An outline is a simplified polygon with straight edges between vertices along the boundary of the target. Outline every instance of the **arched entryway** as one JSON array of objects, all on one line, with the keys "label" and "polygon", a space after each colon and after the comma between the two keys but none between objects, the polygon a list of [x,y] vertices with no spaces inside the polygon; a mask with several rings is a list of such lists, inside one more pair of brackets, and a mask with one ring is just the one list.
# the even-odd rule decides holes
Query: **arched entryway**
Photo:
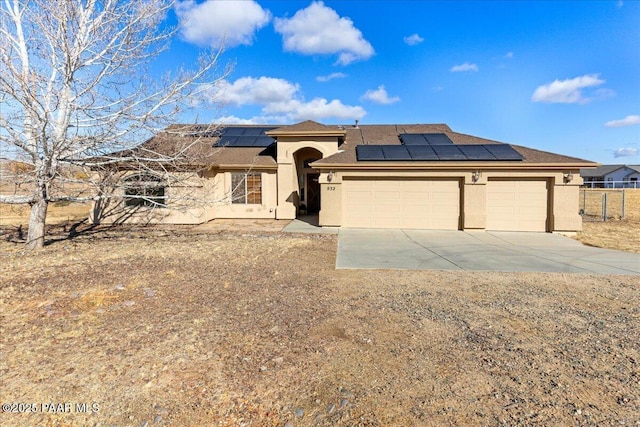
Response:
[{"label": "arched entryway", "polygon": [[299,150],[294,153],[294,158],[299,200],[297,207],[297,215],[318,215],[321,206],[320,195],[319,172],[311,168],[310,164],[322,158],[322,153],[318,150],[310,147],[306,147]]}]

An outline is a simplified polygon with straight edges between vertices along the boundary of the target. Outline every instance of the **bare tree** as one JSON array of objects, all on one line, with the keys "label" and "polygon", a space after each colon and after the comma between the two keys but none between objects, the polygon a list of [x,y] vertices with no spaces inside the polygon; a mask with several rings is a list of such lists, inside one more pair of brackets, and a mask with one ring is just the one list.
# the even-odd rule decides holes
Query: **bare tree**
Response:
[{"label": "bare tree", "polygon": [[[75,193],[69,190],[74,182],[86,182],[90,174],[68,173],[68,165],[95,170],[112,164],[125,162],[147,168],[171,169],[185,163],[186,156],[194,153],[191,146],[176,146],[169,150],[153,152],[153,148],[130,150],[134,146],[174,121],[183,110],[193,106],[193,96],[202,89],[210,90],[229,72],[217,70],[221,50],[205,52],[191,70],[181,69],[157,79],[149,70],[153,60],[166,51],[178,28],[166,28],[166,17],[173,6],[173,0],[0,0],[0,148],[29,165],[21,176],[22,186],[29,185],[29,194],[0,197],[0,202],[29,203],[31,208],[27,240],[27,249],[42,247],[44,243],[46,214],[49,203],[61,200],[81,201],[103,196]],[[198,145],[197,138],[189,138],[189,144]],[[60,183],[68,182],[66,191]]]}]

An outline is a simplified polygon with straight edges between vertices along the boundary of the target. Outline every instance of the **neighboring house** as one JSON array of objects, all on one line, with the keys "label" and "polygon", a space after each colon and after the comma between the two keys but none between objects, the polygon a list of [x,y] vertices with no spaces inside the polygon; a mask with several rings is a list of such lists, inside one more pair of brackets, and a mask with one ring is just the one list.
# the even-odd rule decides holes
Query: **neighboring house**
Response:
[{"label": "neighboring house", "polygon": [[602,165],[594,169],[581,169],[580,174],[584,181],[584,185],[593,188],[640,188],[640,165]]},{"label": "neighboring house", "polygon": [[[224,125],[212,134],[198,135],[197,127],[181,136],[157,135],[145,144],[181,144],[184,139],[202,137],[200,141],[209,153],[204,156],[199,173],[193,175],[191,188],[173,188],[161,179],[148,176],[130,177],[134,182],[149,185],[132,185],[131,194],[148,191],[149,200],[142,204],[130,201],[123,193],[124,203],[142,211],[154,209],[153,222],[174,223],[201,223],[220,218],[267,218],[289,220],[305,214],[318,214],[321,226],[465,230],[552,231],[574,231],[582,229],[579,204],[580,169],[597,166],[593,162],[453,132],[446,124],[328,126],[312,121],[286,126]],[[191,208],[175,208],[172,201],[185,192],[207,203]],[[128,217],[128,221],[137,221],[144,214],[137,212]],[[106,218],[107,222],[115,222],[117,218]]]}]

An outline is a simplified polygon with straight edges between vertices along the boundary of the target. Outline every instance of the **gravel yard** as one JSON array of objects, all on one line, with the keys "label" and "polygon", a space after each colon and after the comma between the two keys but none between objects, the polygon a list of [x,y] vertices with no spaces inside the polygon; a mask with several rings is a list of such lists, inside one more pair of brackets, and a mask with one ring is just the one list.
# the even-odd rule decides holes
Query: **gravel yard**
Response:
[{"label": "gravel yard", "polygon": [[34,254],[21,254],[22,245],[0,241],[0,314],[1,318],[0,399],[22,413],[0,412],[1,426],[242,426],[286,426],[534,425],[640,425],[640,285],[636,277],[566,274],[335,270],[336,236],[294,235],[268,230],[156,229],[104,232],[55,243]]}]

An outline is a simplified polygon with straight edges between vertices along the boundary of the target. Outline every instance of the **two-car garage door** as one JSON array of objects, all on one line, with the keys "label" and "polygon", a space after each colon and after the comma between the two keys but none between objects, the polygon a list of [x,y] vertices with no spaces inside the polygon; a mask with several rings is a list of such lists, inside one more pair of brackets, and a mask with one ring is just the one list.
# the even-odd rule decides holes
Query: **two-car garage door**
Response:
[{"label": "two-car garage door", "polygon": [[343,227],[380,228],[439,229],[457,230],[460,226],[460,180],[441,180],[407,179],[403,180],[383,179],[352,179],[343,181]]}]

